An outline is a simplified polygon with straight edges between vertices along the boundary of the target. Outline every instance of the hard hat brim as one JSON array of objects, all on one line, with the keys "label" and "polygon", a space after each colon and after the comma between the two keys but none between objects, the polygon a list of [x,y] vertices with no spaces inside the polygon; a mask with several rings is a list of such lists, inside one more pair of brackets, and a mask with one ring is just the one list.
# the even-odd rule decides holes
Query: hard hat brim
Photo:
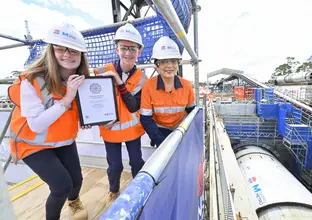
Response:
[{"label": "hard hat brim", "polygon": [[158,59],[156,60],[169,59],[182,59],[182,56],[179,56],[170,55],[166,56],[154,56],[150,58],[153,60]]},{"label": "hard hat brim", "polygon": [[137,41],[132,39],[128,39],[120,37],[121,38],[114,38],[114,42],[116,43],[116,42],[121,40],[128,41],[135,43],[141,46],[141,49],[145,48],[144,47],[143,43]]}]

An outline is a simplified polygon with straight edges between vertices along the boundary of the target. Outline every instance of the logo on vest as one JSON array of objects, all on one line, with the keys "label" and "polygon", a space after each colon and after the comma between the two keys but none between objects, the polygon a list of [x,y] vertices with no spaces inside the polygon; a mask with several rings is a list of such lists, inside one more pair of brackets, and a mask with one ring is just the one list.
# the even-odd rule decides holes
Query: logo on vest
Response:
[{"label": "logo on vest", "polygon": [[101,91],[101,85],[97,83],[92,83],[90,86],[90,91],[94,94],[99,94]]}]

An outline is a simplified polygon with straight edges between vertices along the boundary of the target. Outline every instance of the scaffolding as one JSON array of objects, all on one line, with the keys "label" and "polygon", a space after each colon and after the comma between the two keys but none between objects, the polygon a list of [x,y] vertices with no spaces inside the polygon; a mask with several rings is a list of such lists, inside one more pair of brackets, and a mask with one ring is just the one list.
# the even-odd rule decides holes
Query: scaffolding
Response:
[{"label": "scaffolding", "polygon": [[281,138],[277,131],[277,120],[265,120],[259,117],[255,116],[240,116],[232,115],[230,116],[222,117],[225,124],[225,128],[232,141],[235,142],[239,141],[239,143],[250,143],[257,145],[257,146],[264,143],[269,144],[275,145],[277,139],[281,140]]},{"label": "scaffolding", "polygon": [[309,145],[311,149],[312,140],[311,131],[311,127],[305,126],[301,126],[301,129],[295,128],[288,126],[286,129],[286,134],[283,139],[283,144],[291,153],[293,157],[292,166],[292,170],[295,176],[299,178],[309,190],[312,190],[312,171],[308,165],[310,159],[308,153]]}]

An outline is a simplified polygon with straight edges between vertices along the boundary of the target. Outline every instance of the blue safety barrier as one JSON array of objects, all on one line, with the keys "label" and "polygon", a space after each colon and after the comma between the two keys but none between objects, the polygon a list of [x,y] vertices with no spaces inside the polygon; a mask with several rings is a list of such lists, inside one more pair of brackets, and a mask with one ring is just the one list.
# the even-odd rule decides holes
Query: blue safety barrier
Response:
[{"label": "blue safety barrier", "polygon": [[170,220],[193,219],[202,219],[203,215],[202,211],[203,203],[203,192],[204,158],[203,127],[203,116],[202,111],[197,114],[176,150],[169,163],[163,172],[160,177],[160,182],[153,190],[145,206],[139,219],[142,220]]},{"label": "blue safety barrier", "polygon": [[302,114],[302,110],[299,109],[294,107],[292,110],[293,120],[294,118],[294,123],[299,124],[301,123]]},{"label": "blue safety barrier", "polygon": [[308,146],[307,149],[306,153],[305,166],[306,169],[312,169],[312,140],[309,140],[307,146]]},{"label": "blue safety barrier", "polygon": [[[268,88],[264,89],[260,88],[255,88],[254,97],[256,104],[256,112],[258,116],[264,119],[277,119],[277,130],[279,135],[283,137],[283,141],[287,142],[291,146],[288,146],[294,155],[292,159],[292,172],[296,177],[301,178],[301,173],[302,169],[312,169],[312,133],[311,131],[312,127],[302,124],[302,110],[297,108],[290,103],[287,103],[282,97],[277,100],[274,100],[274,88]],[[252,138],[259,137],[258,132],[253,132],[254,128],[245,125],[241,126],[227,124],[225,127],[228,133],[231,138]],[[262,92],[264,95],[265,103],[261,103],[262,99]]]},{"label": "blue safety barrier", "polygon": [[278,124],[278,133],[283,137],[285,134],[285,128],[286,120],[287,110],[283,108],[281,108],[279,109]]},{"label": "blue safety barrier", "polygon": [[303,124],[287,124],[286,122],[285,127],[285,134],[284,138],[288,140],[290,143],[295,144],[302,144],[308,141],[309,133],[309,128],[307,125]]},{"label": "blue safety barrier", "polygon": [[264,92],[264,99],[266,99],[268,103],[273,103],[274,101],[274,88],[266,88]]},{"label": "blue safety barrier", "polygon": [[262,89],[260,88],[255,88],[254,91],[254,98],[256,102],[257,103],[261,101],[262,93]]},{"label": "blue safety barrier", "polygon": [[104,214],[100,219],[102,220],[115,219],[117,220],[122,219],[126,220],[135,219],[139,213],[144,204],[147,200],[154,186],[154,181],[151,176],[145,173],[139,173],[131,182],[128,186]]},{"label": "blue safety barrier", "polygon": [[277,119],[278,115],[278,104],[257,104],[257,113],[259,116],[260,117],[264,119]]},{"label": "blue safety barrier", "polygon": [[292,112],[293,106],[291,103],[280,103],[279,106],[279,108],[284,109],[285,109],[287,117],[289,117],[291,112]]},{"label": "blue safety barrier", "polygon": [[153,180],[145,173],[139,173],[135,178],[111,206],[101,218],[101,220],[117,220],[121,219],[128,220],[132,219],[149,220],[170,220],[193,219],[203,219],[204,173],[204,153],[203,132],[204,124],[203,110],[199,110],[182,139],[173,155],[160,176],[158,182],[154,184]]}]

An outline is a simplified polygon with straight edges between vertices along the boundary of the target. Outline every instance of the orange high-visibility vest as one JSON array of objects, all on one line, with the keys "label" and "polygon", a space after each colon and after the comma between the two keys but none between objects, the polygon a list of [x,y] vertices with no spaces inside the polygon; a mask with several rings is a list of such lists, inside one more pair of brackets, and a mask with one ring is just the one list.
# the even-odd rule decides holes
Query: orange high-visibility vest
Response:
[{"label": "orange high-visibility vest", "polygon": [[141,107],[140,111],[141,115],[146,116],[152,116],[154,120],[158,127],[160,127],[172,130],[176,128],[187,115],[186,108],[195,107],[195,100],[194,93],[191,82],[179,76],[175,76],[177,81],[178,79],[181,83],[182,87],[177,89],[174,86],[171,92],[166,91],[162,89],[157,89],[158,80],[159,80],[161,76],[157,75],[147,81],[144,85],[142,89],[141,102]]},{"label": "orange high-visibility vest", "polygon": [[[99,126],[101,136],[104,140],[108,142],[119,143],[134,140],[138,138],[144,134],[144,130],[140,122],[140,115],[139,110],[133,113],[130,113],[126,105],[123,101],[118,89],[115,84],[117,106],[118,110],[119,122],[112,127],[111,129],[107,129],[102,126]],[[138,68],[134,73],[126,82],[126,87],[129,92],[133,95],[140,91],[143,85],[147,78],[145,74]],[[116,74],[118,74],[115,69],[113,64],[107,64],[103,67],[94,69],[95,74],[97,75],[108,71],[112,71]]]},{"label": "orange high-visibility vest", "polygon": [[[23,73],[8,89],[9,98],[16,106],[13,111],[10,126],[10,148],[13,161],[15,162],[26,157],[27,156],[43,149],[60,147],[72,144],[76,137],[78,132],[78,109],[75,100],[73,101],[71,109],[64,112],[62,116],[58,118],[55,122],[51,124],[47,130],[40,133],[38,133],[31,131],[26,118],[21,116],[20,99],[20,88],[22,80],[27,80],[26,77],[27,73]],[[52,106],[54,101],[62,98],[61,96],[49,93],[46,87],[41,90],[45,82],[44,77],[39,76],[34,80],[33,84],[46,109]],[[66,92],[66,88],[64,86],[62,91]]]}]

